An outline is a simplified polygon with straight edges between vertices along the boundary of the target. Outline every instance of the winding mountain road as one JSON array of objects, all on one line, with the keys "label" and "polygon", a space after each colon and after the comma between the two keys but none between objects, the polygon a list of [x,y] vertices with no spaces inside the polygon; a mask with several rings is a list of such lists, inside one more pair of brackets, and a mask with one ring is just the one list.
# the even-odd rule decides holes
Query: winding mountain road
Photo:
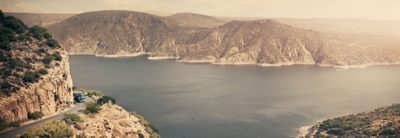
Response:
[{"label": "winding mountain road", "polygon": [[42,124],[46,122],[63,119],[65,114],[73,113],[77,113],[78,111],[83,109],[85,108],[85,104],[83,103],[78,103],[76,106],[68,110],[46,118],[41,119],[29,124],[13,129],[1,132],[0,133],[0,138],[14,138],[18,136],[19,135],[23,134],[29,130],[29,129]]}]

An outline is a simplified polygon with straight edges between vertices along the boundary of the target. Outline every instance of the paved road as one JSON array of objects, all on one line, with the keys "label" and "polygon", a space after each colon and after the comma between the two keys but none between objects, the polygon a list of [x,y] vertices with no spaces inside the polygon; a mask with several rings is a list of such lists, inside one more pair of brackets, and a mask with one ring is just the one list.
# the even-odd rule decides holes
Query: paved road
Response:
[{"label": "paved road", "polygon": [[85,108],[84,103],[78,103],[74,108],[70,109],[67,111],[54,116],[49,117],[44,119],[39,120],[33,123],[23,126],[7,131],[3,132],[0,132],[0,138],[14,138],[18,135],[19,135],[23,134],[29,130],[29,129],[44,123],[50,121],[56,120],[60,120],[63,119],[64,115],[70,113],[76,113],[80,110],[84,109]]}]

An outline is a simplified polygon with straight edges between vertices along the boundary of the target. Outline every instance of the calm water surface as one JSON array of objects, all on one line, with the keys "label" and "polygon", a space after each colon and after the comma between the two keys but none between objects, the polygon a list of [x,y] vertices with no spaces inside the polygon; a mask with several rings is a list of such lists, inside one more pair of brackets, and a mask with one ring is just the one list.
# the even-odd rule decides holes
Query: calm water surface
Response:
[{"label": "calm water surface", "polygon": [[309,125],[318,120],[367,110],[400,102],[400,66],[384,66],[342,71],[334,69],[309,66],[268,67],[248,66],[227,66],[203,64],[187,64],[170,61],[148,61],[145,57],[125,58],[105,58],[90,56],[76,56],[70,57],[72,74],[75,86],[84,88],[97,89],[116,99],[118,103],[129,111],[135,111],[142,115],[159,129],[162,137],[167,138],[259,138],[269,137],[274,138],[295,136],[299,127],[305,125]]}]

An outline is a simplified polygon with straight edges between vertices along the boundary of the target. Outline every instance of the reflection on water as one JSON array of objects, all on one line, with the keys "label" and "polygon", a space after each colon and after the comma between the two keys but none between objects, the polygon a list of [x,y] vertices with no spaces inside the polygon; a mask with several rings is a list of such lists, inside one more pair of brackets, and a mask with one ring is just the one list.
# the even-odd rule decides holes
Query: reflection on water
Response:
[{"label": "reflection on water", "polygon": [[128,110],[137,112],[143,115],[153,124],[157,127],[164,138],[197,137],[201,138],[208,137],[284,137],[295,136],[299,127],[303,125],[309,125],[318,120],[368,110],[398,102],[400,98],[400,66],[385,66],[339,71],[335,69],[309,66],[264,67],[252,66],[229,66],[202,64],[187,64],[170,61],[147,61],[145,57],[127,58],[103,58],[91,56],[81,56],[75,55],[70,58],[72,74],[75,86],[100,90],[116,99],[118,103]]}]

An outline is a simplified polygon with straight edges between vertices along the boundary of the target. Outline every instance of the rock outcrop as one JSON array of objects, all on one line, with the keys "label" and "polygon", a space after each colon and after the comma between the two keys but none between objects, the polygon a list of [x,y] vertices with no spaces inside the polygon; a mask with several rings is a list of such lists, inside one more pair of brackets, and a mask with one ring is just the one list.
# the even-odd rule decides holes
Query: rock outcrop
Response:
[{"label": "rock outcrop", "polygon": [[271,20],[241,21],[232,21],[218,27],[204,28],[197,26],[192,22],[191,25],[182,25],[182,21],[171,17],[161,17],[139,12],[127,11],[98,11],[79,14],[71,17],[61,22],[48,27],[51,33],[55,35],[56,39],[71,53],[121,56],[128,55],[149,54],[153,57],[169,57],[176,58],[184,62],[209,62],[219,64],[256,64],[268,66],[273,65],[312,64],[336,66],[358,66],[378,64],[394,64],[400,61],[400,53],[399,42],[395,41],[390,43],[386,40],[381,40],[373,41],[366,37],[357,38],[345,36],[333,36],[310,30],[300,29]]},{"label": "rock outcrop", "polygon": [[43,28],[37,27],[27,28],[22,22],[15,18],[10,16],[6,17],[1,12],[0,17],[1,42],[0,53],[0,62],[1,76],[0,81],[1,85],[0,96],[0,118],[4,119],[10,122],[22,121],[28,118],[28,113],[39,112],[48,115],[61,110],[71,105],[73,101],[72,88],[72,80],[70,74],[68,58],[67,54],[59,46]]},{"label": "rock outcrop", "polygon": [[97,113],[93,114],[80,114],[82,122],[77,122],[74,126],[76,131],[76,135],[86,137],[105,137],[109,138],[118,137],[146,138],[153,138],[158,137],[158,134],[151,134],[148,132],[148,128],[146,128],[146,124],[144,124],[145,120],[142,118],[138,118],[138,116],[126,111],[121,107],[117,105],[113,104],[106,104],[101,106],[101,110]]}]

